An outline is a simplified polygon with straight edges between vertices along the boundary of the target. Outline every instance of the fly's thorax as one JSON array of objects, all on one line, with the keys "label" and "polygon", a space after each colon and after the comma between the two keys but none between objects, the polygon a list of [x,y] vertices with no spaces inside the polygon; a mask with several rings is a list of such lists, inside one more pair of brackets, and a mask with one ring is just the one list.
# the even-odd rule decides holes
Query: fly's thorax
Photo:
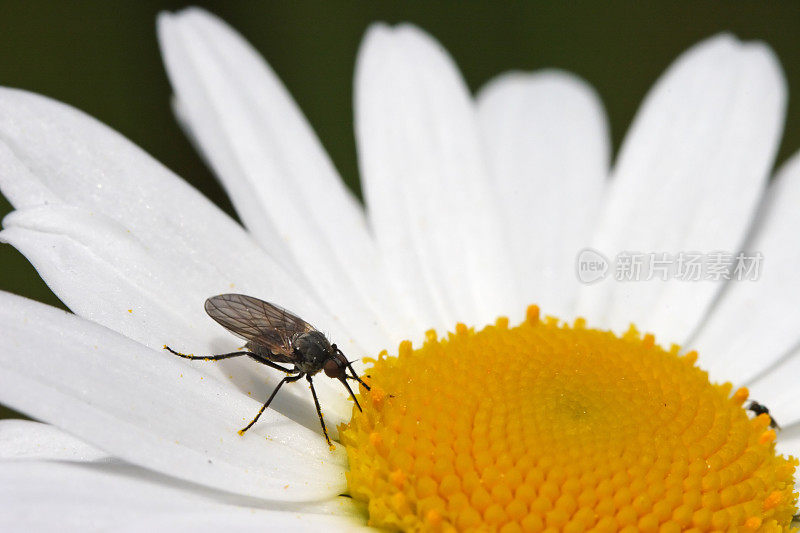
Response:
[{"label": "fly's thorax", "polygon": [[319,372],[323,366],[326,360],[334,356],[334,351],[327,339],[320,331],[312,331],[311,332],[299,334],[294,341],[294,347],[300,355],[299,361],[294,364],[302,371],[313,374]]}]

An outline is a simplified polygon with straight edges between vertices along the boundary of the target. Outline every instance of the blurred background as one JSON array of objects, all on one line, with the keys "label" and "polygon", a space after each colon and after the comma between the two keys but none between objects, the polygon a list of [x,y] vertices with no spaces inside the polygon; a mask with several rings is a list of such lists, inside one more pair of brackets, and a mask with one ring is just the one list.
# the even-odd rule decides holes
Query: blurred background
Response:
[{"label": "blurred background", "polygon": [[[612,2],[383,2],[229,1],[194,2],[227,20],[264,55],[298,101],[348,185],[360,195],[353,134],[351,93],[354,62],[360,39],[371,21],[412,21],[436,37],[454,57],[473,92],[497,73],[512,69],[562,68],[580,75],[598,90],[609,117],[615,152],[641,100],[653,82],[678,54],[697,41],[721,31],[730,31],[744,39],[763,40],[773,48],[782,63],[789,87],[789,103],[784,136],[777,159],[778,165],[800,147],[800,2],[707,2],[681,1],[665,3]],[[26,89],[66,102],[98,118],[134,141],[235,217],[227,197],[176,125],[169,106],[171,92],[161,62],[155,34],[155,17],[160,10],[177,10],[189,3],[148,0],[62,2],[54,0],[0,0],[0,85]],[[0,244],[0,288],[54,305],[62,306],[25,259],[10,246]],[[0,217],[12,209],[0,196]],[[0,406],[0,418],[19,415]]]}]

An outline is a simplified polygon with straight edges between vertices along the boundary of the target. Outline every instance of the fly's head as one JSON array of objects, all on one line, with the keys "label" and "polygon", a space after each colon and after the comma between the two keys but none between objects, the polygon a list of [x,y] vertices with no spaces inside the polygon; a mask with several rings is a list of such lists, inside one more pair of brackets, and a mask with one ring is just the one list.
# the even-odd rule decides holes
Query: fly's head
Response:
[{"label": "fly's head", "polygon": [[[334,343],[331,347],[331,355],[324,363],[322,368],[327,377],[338,379],[343,384],[354,401],[357,408],[361,411],[362,409],[353,391],[347,381],[349,379],[354,380],[362,384],[368,391],[371,388],[359,378],[352,367],[351,363],[337,346]],[[346,373],[349,368],[351,374]]]},{"label": "fly's head", "polygon": [[348,377],[346,373],[349,363],[343,353],[339,349],[334,348],[333,356],[328,358],[323,365],[323,370],[328,377],[338,379],[343,382]]}]

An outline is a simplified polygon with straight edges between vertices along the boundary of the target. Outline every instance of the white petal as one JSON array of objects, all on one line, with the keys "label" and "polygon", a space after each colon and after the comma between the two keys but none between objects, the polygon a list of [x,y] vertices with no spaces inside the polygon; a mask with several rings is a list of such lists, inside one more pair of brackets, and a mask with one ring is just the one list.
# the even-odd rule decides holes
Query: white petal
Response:
[{"label": "white petal", "polygon": [[276,230],[282,241],[277,253],[290,253],[296,267],[332,312],[358,326],[360,339],[374,351],[394,345],[408,329],[407,317],[385,277],[380,255],[367,229],[363,209],[342,182],[309,125],[279,80],[254,49],[221,20],[195,7],[176,15],[162,14],[159,18],[159,36],[168,72],[172,81],[183,117],[195,138],[227,188],[244,222],[256,235],[269,234],[264,247],[271,247]]},{"label": "white petal", "polygon": [[[598,250],[612,258],[619,253],[737,252],[742,245],[767,178],[777,148],[785,110],[786,88],[780,67],[772,51],[761,43],[743,44],[725,34],[700,43],[681,56],[659,80],[643,104],[623,144],[596,240]],[[697,326],[723,283],[712,281],[691,282],[681,281],[616,282],[608,280],[585,289],[581,313],[615,328],[624,329],[631,320],[644,330],[654,332],[664,342],[681,342]]]},{"label": "white petal", "polygon": [[212,284],[219,290],[255,290],[259,296],[279,301],[283,305],[315,320],[318,326],[328,328],[331,319],[302,288],[275,264],[236,223],[183,181],[117,133],[77,110],[35,94],[0,87],[0,188],[16,209],[56,205],[74,206],[92,215],[103,215],[118,224],[121,231],[137,239],[162,265],[180,273],[190,285],[203,285],[202,290]]},{"label": "white petal", "polygon": [[318,434],[295,423],[272,410],[265,411],[258,423],[242,438],[236,432],[258,409],[258,403],[203,376],[174,357],[141,345],[103,327],[70,314],[8,293],[0,293],[0,402],[40,420],[51,423],[112,455],[153,470],[232,492],[280,500],[310,500],[333,496],[344,490],[344,451],[340,445],[332,454]]},{"label": "white petal", "polygon": [[738,384],[745,384],[791,351],[800,341],[800,279],[797,274],[797,266],[800,262],[800,245],[797,238],[800,221],[800,152],[786,163],[773,182],[761,207],[755,233],[744,247],[753,258],[759,252],[762,257],[758,279],[730,282],[699,333],[689,346],[699,351],[701,364],[715,380],[731,380]]},{"label": "white petal", "polygon": [[0,500],[4,502],[0,515],[0,530],[11,531],[262,531],[352,531],[367,530],[364,519],[355,505],[343,498],[312,504],[270,503],[208,490],[123,464],[90,465],[46,462],[5,463],[0,463]]},{"label": "white petal", "polygon": [[749,384],[750,397],[759,402],[765,404],[778,424],[785,428],[800,421],[800,388],[796,385],[800,377],[800,350],[795,349],[791,354],[772,366],[762,375]]},{"label": "white petal", "polygon": [[493,186],[498,190],[505,231],[509,238],[513,260],[523,297],[529,302],[538,304],[548,313],[568,318],[572,315],[580,285],[575,273],[575,263],[580,250],[590,245],[609,167],[610,141],[604,110],[596,92],[581,79],[560,71],[542,71],[530,74],[510,73],[493,80],[479,92],[478,106],[481,129],[488,153]]},{"label": "white petal", "polygon": [[[220,283],[165,264],[152,249],[113,220],[99,213],[93,214],[78,208],[56,204],[12,212],[4,221],[6,227],[0,236],[25,254],[54,291],[78,314],[117,330],[126,336],[158,350],[167,344],[179,350],[197,353],[223,353],[234,351],[242,342],[227,333],[204,315],[203,306],[204,297],[224,291]],[[251,394],[262,402],[284,375],[280,372],[264,369],[244,358],[208,364],[191,364],[232,391]],[[309,428],[316,429],[319,425],[313,402],[305,387],[285,387],[272,407]],[[346,393],[339,383],[326,379],[317,381],[323,401],[328,408],[332,427],[350,418],[351,404],[345,400]],[[242,288],[246,293],[257,294],[256,289],[243,283]]]},{"label": "white petal", "polygon": [[74,437],[51,425],[25,420],[6,419],[0,421],[0,460],[19,459],[50,460],[95,461],[109,459],[108,454]]},{"label": "white petal", "polygon": [[357,62],[355,96],[356,128],[362,181],[372,226],[388,264],[401,282],[405,292],[415,297],[415,310],[430,326],[452,328],[454,320],[481,325],[522,305],[513,287],[513,276],[493,193],[489,186],[473,104],[458,70],[441,46],[415,27],[404,25],[394,29],[383,26],[372,27],[363,41]]},{"label": "white petal", "polygon": [[[152,347],[179,341],[182,349],[200,353],[221,347],[220,338],[228,349],[235,347],[234,341],[202,314],[204,298],[223,292],[245,292],[287,307],[327,333],[349,354],[365,353],[355,341],[359,324],[348,324],[347,329],[258,246],[234,221],[172,173],[117,133],[75,109],[34,94],[10,89],[0,89],[0,188],[16,208],[26,210],[7,217],[4,238],[26,248],[25,252],[51,287],[72,310]],[[97,291],[95,277],[113,286],[109,290]],[[176,331],[174,336],[163,336],[165,331]],[[170,329],[179,320],[185,325]],[[336,397],[345,397],[337,388]]]},{"label": "white petal", "polygon": [[169,512],[156,517],[144,516],[137,520],[132,520],[114,530],[137,532],[145,530],[165,531],[171,533],[183,531],[188,533],[203,532],[215,533],[221,531],[249,531],[262,533],[266,530],[276,531],[316,533],[322,531],[370,532],[374,533],[375,529],[366,526],[366,519],[358,519],[307,513],[308,512],[286,512],[253,510],[243,511],[235,508],[232,514],[230,508],[198,512],[194,510],[183,510],[179,512]]}]

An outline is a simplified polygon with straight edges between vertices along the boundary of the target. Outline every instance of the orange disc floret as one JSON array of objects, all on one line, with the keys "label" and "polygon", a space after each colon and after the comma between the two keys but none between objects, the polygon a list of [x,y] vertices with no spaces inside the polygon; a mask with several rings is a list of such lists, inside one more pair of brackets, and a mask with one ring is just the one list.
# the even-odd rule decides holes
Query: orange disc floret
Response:
[{"label": "orange disc floret", "polygon": [[369,371],[371,390],[360,389],[363,412],[354,409],[352,422],[340,428],[341,441],[347,448],[350,466],[347,478],[351,496],[368,504],[371,525],[403,531],[712,531],[790,531],[796,500],[792,478],[798,461],[775,454],[775,434],[768,417],[750,417],[743,408],[749,392],[724,384],[710,384],[707,374],[695,366],[696,352],[680,355],[680,347],[660,348],[652,335],[642,336],[633,326],[624,336],[588,328],[582,319],[570,327],[549,316],[541,321],[538,308],[531,305],[523,323],[512,329],[504,318],[478,332],[459,323],[455,333],[439,338],[430,330],[423,345],[415,350],[407,340],[401,344],[398,357],[380,356]]}]

